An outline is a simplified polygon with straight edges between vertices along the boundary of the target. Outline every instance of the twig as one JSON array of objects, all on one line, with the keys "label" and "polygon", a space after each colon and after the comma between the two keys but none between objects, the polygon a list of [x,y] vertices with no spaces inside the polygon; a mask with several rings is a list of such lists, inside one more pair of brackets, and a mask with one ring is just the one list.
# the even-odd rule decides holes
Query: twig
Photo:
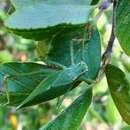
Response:
[{"label": "twig", "polygon": [[108,9],[112,2],[111,0],[104,0],[99,7],[99,11],[97,15],[95,16],[94,20],[97,21],[98,21],[98,20],[102,15],[104,12],[104,11]]},{"label": "twig", "polygon": [[98,81],[102,79],[104,75],[104,70],[106,66],[106,65],[110,63],[112,51],[115,39],[115,32],[116,18],[115,20],[116,16],[116,12],[117,0],[113,0],[110,2],[113,2],[113,9],[112,24],[112,29],[110,39],[108,42],[108,45],[103,55],[102,59],[103,59],[101,68],[99,73],[98,80]]},{"label": "twig", "polygon": [[108,43],[108,45],[103,55],[103,65],[105,65],[108,58],[109,59],[111,56],[113,47],[115,39],[115,28],[116,22],[115,18],[116,14],[116,7],[117,3],[116,0],[113,0],[113,10],[112,23],[112,29],[110,39]]}]

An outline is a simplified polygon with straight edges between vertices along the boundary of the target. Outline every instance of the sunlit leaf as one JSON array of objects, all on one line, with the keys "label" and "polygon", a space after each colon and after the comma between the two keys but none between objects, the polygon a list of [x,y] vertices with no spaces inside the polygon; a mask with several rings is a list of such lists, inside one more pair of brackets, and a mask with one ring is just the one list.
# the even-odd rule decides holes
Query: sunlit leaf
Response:
[{"label": "sunlit leaf", "polygon": [[125,121],[129,124],[130,124],[130,85],[123,71],[116,67],[112,65],[108,65],[105,70],[108,83],[110,92],[116,106],[119,111],[119,112],[124,120]]},{"label": "sunlit leaf", "polygon": [[12,2],[14,5],[16,9],[16,11],[11,15],[6,23],[7,28],[15,33],[24,37],[27,38],[38,40],[49,38],[54,36],[58,31],[63,29],[66,28],[73,28],[72,24],[73,25],[76,25],[84,23],[86,23],[87,20],[91,11],[94,7],[90,6],[90,4],[92,0],[84,0],[76,1],[72,0],[68,1],[64,0],[52,0],[54,1],[46,0],[37,0],[39,1],[33,0],[12,0]]},{"label": "sunlit leaf", "polygon": [[87,91],[82,95],[75,100],[69,107],[65,109],[66,110],[62,112],[57,118],[50,122],[42,128],[39,130],[76,130],[78,129],[87,110],[91,103],[92,99],[92,91],[91,89],[87,89]]},{"label": "sunlit leaf", "polygon": [[119,0],[118,3],[116,11],[116,34],[120,44],[123,49],[127,55],[130,55],[130,41],[129,43],[130,39],[130,34],[129,36],[130,32],[130,1],[128,0]]}]

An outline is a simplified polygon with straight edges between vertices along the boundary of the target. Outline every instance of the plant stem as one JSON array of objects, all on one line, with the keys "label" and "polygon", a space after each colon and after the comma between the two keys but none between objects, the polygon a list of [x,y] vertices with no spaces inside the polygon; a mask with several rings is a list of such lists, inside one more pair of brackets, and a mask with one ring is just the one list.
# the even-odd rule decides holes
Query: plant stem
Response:
[{"label": "plant stem", "polygon": [[112,24],[112,29],[110,38],[108,42],[108,45],[103,55],[102,59],[103,59],[101,68],[99,74],[97,81],[100,81],[104,76],[104,70],[106,66],[106,65],[110,63],[112,51],[115,39],[115,32],[116,18],[115,20],[116,16],[116,12],[117,0],[113,0],[110,2],[113,2],[113,9]]},{"label": "plant stem", "polygon": [[106,9],[108,9],[112,2],[111,0],[104,0],[99,7],[99,11],[97,15],[95,16],[94,21],[98,21],[98,20],[102,15]]},{"label": "plant stem", "polygon": [[108,45],[103,55],[104,64],[106,64],[106,59],[111,57],[113,47],[115,39],[115,28],[116,22],[115,18],[116,14],[116,7],[117,3],[116,0],[113,0],[113,10],[112,23],[112,29],[110,39],[108,43]]}]

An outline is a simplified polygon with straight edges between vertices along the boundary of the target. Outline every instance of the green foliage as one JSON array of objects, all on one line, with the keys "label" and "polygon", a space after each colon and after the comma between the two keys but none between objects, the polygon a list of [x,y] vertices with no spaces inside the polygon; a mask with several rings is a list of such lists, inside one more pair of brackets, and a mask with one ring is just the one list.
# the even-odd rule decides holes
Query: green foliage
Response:
[{"label": "green foliage", "polygon": [[36,88],[39,83],[49,75],[55,71],[51,69],[46,66],[34,63],[17,63],[13,62],[11,63],[6,63],[1,65],[0,68],[1,69],[0,76],[2,81],[3,79],[3,89],[1,93],[0,94],[3,96],[0,96],[0,98],[1,104],[5,104],[13,106],[16,106],[20,104],[29,94],[32,90]]},{"label": "green foliage", "polygon": [[130,84],[126,78],[126,77],[123,71],[122,71],[118,68],[112,65],[108,65],[106,68],[106,75],[109,87],[109,89],[111,93],[111,95],[114,101],[116,106],[120,113],[123,119],[129,124],[130,124],[130,104],[129,100],[130,96]]},{"label": "green foliage", "polygon": [[[85,76],[89,79],[95,79],[98,73],[100,67],[101,57],[101,42],[99,33],[96,26],[91,23],[88,23],[85,28],[85,25],[82,25],[75,29],[76,28],[66,31],[62,31],[59,33],[49,42],[48,41],[40,43],[41,44],[39,49],[42,53],[46,47],[47,49],[46,44],[49,45],[48,53],[47,51],[46,54],[39,55],[42,57],[42,60],[52,61],[56,63],[60,64],[64,67],[68,67],[74,64],[77,64],[83,61],[84,62],[87,64],[88,70],[88,74]],[[94,52],[96,53],[93,53]]]},{"label": "green foliage", "polygon": [[[51,38],[58,32],[60,31],[68,28],[68,29],[72,28],[77,25],[77,26],[82,23],[86,23],[87,20],[89,15],[91,13],[91,9],[94,7],[89,6],[91,1],[91,0],[84,1],[86,0],[84,0],[75,2],[74,0],[69,1],[69,2],[65,0],[54,0],[50,2],[51,1],[44,1],[38,0],[40,1],[30,0],[31,1],[26,0],[22,1],[24,0],[18,1],[20,0],[12,0],[16,9],[16,10],[9,18],[6,24],[7,28],[14,32],[15,33],[25,37],[26,38],[34,39],[37,40],[41,40]],[[28,8],[25,7],[29,6],[28,7]]]},{"label": "green foliage", "polygon": [[[33,62],[11,62],[0,64],[0,85],[2,86],[0,89],[0,104],[3,105],[14,106],[18,109],[35,105],[63,96],[63,98],[74,89],[82,89],[80,96],[68,107],[59,114],[54,120],[44,126],[39,130],[77,130],[79,127],[92,101],[92,94],[93,88],[97,83],[98,80],[102,78],[102,72],[105,70],[109,88],[113,101],[124,121],[130,124],[130,111],[129,94],[130,84],[125,73],[118,68],[112,65],[106,65],[109,54],[106,58],[101,67],[102,58],[101,57],[101,38],[96,23],[103,10],[110,4],[105,1],[100,7],[96,17],[94,17],[97,8],[99,0],[58,0],[11,0],[11,6],[9,12],[9,16],[5,23],[6,29],[24,38],[37,41],[37,52],[38,56],[36,59],[41,61],[41,63]],[[129,9],[130,5],[129,0],[119,0],[113,10],[113,14],[116,14],[116,21],[113,19],[112,23],[117,22],[113,27],[114,32],[112,32],[112,35],[116,35],[123,49],[127,55],[130,55],[129,34],[130,30],[129,25],[130,13]],[[98,114],[102,106],[99,105],[98,108],[90,109],[90,113],[98,117],[98,120],[103,121],[109,120],[105,113],[102,113],[103,119]],[[117,112],[110,97],[107,109],[106,108],[107,114]],[[124,61],[122,60],[124,66],[129,72],[129,62]],[[118,119],[112,115],[110,123],[114,124]],[[8,61],[12,61],[13,59],[8,53]],[[29,47],[30,51],[34,47]],[[83,82],[84,84],[82,88],[81,87]],[[0,56],[2,62],[4,61]],[[109,44],[107,49],[110,48]],[[102,97],[103,95],[98,94]]]},{"label": "green foliage", "polygon": [[67,109],[63,112],[54,120],[46,125],[42,128],[39,130],[54,130],[52,129],[59,130],[61,129],[66,130],[75,130],[79,127],[84,116],[86,112],[86,111],[91,103],[92,97],[92,91],[90,87],[89,89],[87,89],[85,93],[76,99]]},{"label": "green foliage", "polygon": [[57,71],[51,74],[51,73],[43,80],[38,85],[32,92],[20,105],[20,107],[22,106],[26,106],[28,103],[33,105],[38,103],[48,101],[46,100],[52,99],[61,95],[62,94],[63,94],[68,91],[67,90],[71,89],[70,90],[74,87],[76,87],[76,84],[75,86],[73,85],[77,83],[75,82],[79,82],[78,79],[80,76],[87,72],[87,69],[85,64],[78,64],[69,68],[65,68],[67,69]]},{"label": "green foliage", "polygon": [[120,0],[118,3],[118,5],[116,11],[116,34],[120,44],[123,49],[127,55],[130,55],[130,43],[129,45],[130,38],[130,34],[129,36],[130,30],[130,12],[129,7],[130,9],[130,4],[129,0]]}]

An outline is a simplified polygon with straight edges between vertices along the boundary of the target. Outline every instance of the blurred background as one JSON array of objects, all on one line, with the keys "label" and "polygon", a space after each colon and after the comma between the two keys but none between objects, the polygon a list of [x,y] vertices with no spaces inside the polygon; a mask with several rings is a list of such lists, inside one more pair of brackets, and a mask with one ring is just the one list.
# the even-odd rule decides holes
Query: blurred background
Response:
[{"label": "blurred background", "polygon": [[[71,103],[79,92],[84,91],[83,87],[81,87],[85,84],[80,84],[83,85],[79,88],[70,92],[64,100],[59,109],[57,106],[57,99],[54,100],[49,102],[32,107],[17,111],[13,108],[0,106],[0,130],[37,130],[43,125],[52,119],[56,117],[57,114]],[[104,77],[102,81],[97,84],[94,89],[94,94],[93,103],[90,108],[79,130],[130,130],[130,126],[127,126],[122,120],[113,102],[109,93],[108,88],[105,77]],[[18,61],[37,61],[36,45],[37,43],[33,41],[24,39],[8,32],[7,31],[4,27],[4,21],[5,21],[7,17],[7,13],[10,6],[10,5],[9,1],[5,0],[0,0],[0,64],[5,63],[3,62]],[[104,52],[104,48],[106,48],[109,39],[111,28],[111,7],[102,15],[97,24],[101,35],[102,45],[102,52]],[[114,51],[112,57],[112,64],[116,65],[123,69],[127,74],[128,77],[130,77],[130,57],[128,57],[124,54],[123,53],[119,45],[117,39],[115,42]]]}]

